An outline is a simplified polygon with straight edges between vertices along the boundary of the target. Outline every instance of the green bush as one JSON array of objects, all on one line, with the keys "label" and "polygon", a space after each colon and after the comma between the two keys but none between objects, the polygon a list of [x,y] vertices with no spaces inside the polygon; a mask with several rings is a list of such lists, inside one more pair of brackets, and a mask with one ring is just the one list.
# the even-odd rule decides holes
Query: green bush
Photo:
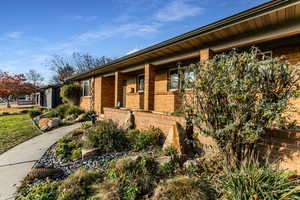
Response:
[{"label": "green bush", "polygon": [[244,163],[238,168],[234,169],[233,171],[229,170],[225,170],[224,175],[220,177],[217,187],[219,194],[223,197],[220,199],[229,200],[247,200],[255,198],[256,199],[272,200],[279,199],[300,199],[300,189],[296,190],[295,187],[300,185],[300,180],[293,179],[290,172],[279,170],[273,169],[270,165],[262,166],[258,162],[252,161]]},{"label": "green bush", "polygon": [[36,184],[36,185],[29,189],[29,191],[25,194],[21,195],[15,199],[20,200],[57,200],[58,194],[58,188],[59,184],[58,182],[54,182],[44,181],[46,182],[41,182]]},{"label": "green bush", "polygon": [[63,118],[66,116],[67,112],[71,107],[69,104],[64,104],[60,105],[54,109],[62,119]]},{"label": "green bush", "polygon": [[274,58],[266,56],[261,57],[261,53],[257,48],[253,48],[248,52],[238,52],[234,50],[214,56],[214,58],[204,63],[193,64],[186,69],[186,72],[195,74],[194,78],[186,79],[182,76],[183,111],[188,122],[192,122],[194,127],[198,129],[200,133],[214,138],[220,148],[235,160],[240,161],[248,156],[243,152],[255,151],[255,143],[259,142],[261,138],[266,132],[266,128],[277,126],[286,125],[290,115],[286,112],[296,111],[291,108],[289,100],[299,93],[300,87],[300,68],[289,63],[281,58]]},{"label": "green bush", "polygon": [[67,161],[76,159],[81,157],[81,151],[82,143],[68,136],[64,136],[66,137],[61,138],[57,143],[55,151],[55,154],[62,158],[63,160]]},{"label": "green bush", "polygon": [[161,143],[161,137],[162,133],[161,133],[160,129],[154,128],[149,128],[151,129],[140,131],[135,129],[129,130],[127,132],[126,136],[129,142],[130,148],[133,151],[149,150],[152,149],[159,148]]},{"label": "green bush", "polygon": [[85,147],[90,148],[99,148],[102,153],[114,152],[123,151],[125,150],[127,145],[127,141],[125,135],[122,130],[119,129],[115,124],[105,121],[101,121],[97,123],[98,124],[94,128],[89,130],[86,135],[87,136],[87,140],[84,145]]},{"label": "green bush", "polygon": [[125,157],[111,163],[108,173],[108,177],[105,182],[102,183],[98,194],[104,195],[108,191],[103,190],[104,186],[108,184],[114,188],[120,196],[119,199],[126,199],[130,200],[139,199],[143,199],[142,197],[145,195],[150,194],[153,190],[158,181],[156,174],[157,170],[157,165],[153,157],[148,155],[144,155],[136,158]]},{"label": "green bush", "polygon": [[78,115],[85,113],[83,112],[85,111],[80,108],[76,106],[72,106],[66,111],[66,115],[73,115],[80,116]]},{"label": "green bush", "polygon": [[209,188],[204,181],[198,178],[193,177],[193,178],[185,176],[179,176],[166,180],[159,184],[154,193],[153,200],[170,200],[168,199],[175,200],[208,200],[210,199],[209,194]]},{"label": "green bush", "polygon": [[42,112],[38,110],[32,109],[34,110],[29,110],[28,113],[31,118],[34,118],[42,114]]},{"label": "green bush", "polygon": [[63,200],[86,200],[90,196],[93,194],[93,190],[92,185],[98,182],[101,182],[103,178],[104,173],[100,170],[90,170],[80,169],[63,181],[61,183],[58,190],[59,191],[59,195],[58,199]]},{"label": "green bush", "polygon": [[60,94],[64,101],[69,103],[73,105],[78,105],[80,100],[81,94],[81,87],[77,85],[71,84],[70,85],[66,85],[61,88]]}]

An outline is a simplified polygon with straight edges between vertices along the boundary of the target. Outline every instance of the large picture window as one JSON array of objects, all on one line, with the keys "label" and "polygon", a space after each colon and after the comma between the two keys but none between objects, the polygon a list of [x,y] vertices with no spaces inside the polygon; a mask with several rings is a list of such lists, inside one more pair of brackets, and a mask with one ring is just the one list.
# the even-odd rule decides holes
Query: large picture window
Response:
[{"label": "large picture window", "polygon": [[138,85],[137,83],[138,92],[143,92],[144,90],[144,75],[139,75],[137,78],[137,79]]},{"label": "large picture window", "polygon": [[85,80],[81,82],[82,92],[82,96],[90,96],[90,80]]}]

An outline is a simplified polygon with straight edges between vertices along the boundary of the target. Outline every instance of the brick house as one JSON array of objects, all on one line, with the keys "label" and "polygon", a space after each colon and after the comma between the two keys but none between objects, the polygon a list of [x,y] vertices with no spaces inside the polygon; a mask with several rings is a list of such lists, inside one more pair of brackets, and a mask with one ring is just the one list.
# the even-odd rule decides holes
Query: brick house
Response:
[{"label": "brick house", "polygon": [[[99,114],[120,124],[126,120],[129,112],[134,114],[136,128],[143,129],[153,126],[158,127],[166,134],[177,122],[184,127],[184,119],[170,114],[180,109],[181,99],[177,91],[180,86],[178,82],[179,74],[178,70],[179,66],[185,66],[191,63],[202,62],[212,57],[216,54],[228,51],[233,48],[246,49],[255,45],[261,49],[263,53],[276,57],[284,55],[289,62],[294,65],[300,61],[300,0],[274,0],[253,8],[181,35],[120,58],[96,69],[72,76],[68,80],[82,85],[83,93],[79,106],[86,110],[94,110]],[[276,157],[284,160],[281,166],[300,171],[300,133],[276,134],[267,139],[268,144],[276,146]],[[199,140],[205,144],[213,143],[212,139],[199,135]],[[300,111],[300,98],[291,100]],[[294,115],[296,121],[300,124],[300,115]]]},{"label": "brick house", "polygon": [[[80,106],[86,110],[94,110],[99,114],[103,114],[112,118],[122,118],[122,113],[126,113],[128,109],[135,111],[141,118],[136,117],[137,123],[141,128],[152,125],[160,125],[164,129],[168,128],[161,124],[169,124],[169,120],[179,120],[178,118],[168,115],[177,111],[181,104],[181,98],[177,91],[179,86],[178,79],[179,74],[178,70],[178,66],[183,66],[188,64],[207,60],[215,54],[227,51],[233,48],[248,48],[253,45],[258,46],[263,52],[275,57],[283,55],[293,64],[300,62],[300,0],[274,0],[197,29],[115,60],[94,70],[78,74],[68,80],[82,84],[83,91]],[[123,109],[114,109],[118,107]]]}]

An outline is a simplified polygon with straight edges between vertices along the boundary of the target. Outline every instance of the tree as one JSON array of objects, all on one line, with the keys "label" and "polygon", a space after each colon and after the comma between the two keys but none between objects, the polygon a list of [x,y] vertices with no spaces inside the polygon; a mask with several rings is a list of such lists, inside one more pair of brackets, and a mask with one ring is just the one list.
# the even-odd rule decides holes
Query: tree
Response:
[{"label": "tree", "polygon": [[85,54],[75,52],[69,57],[65,56],[65,57],[57,55],[54,55],[51,60],[48,61],[47,64],[54,73],[55,73],[52,79],[52,82],[57,83],[65,83],[65,79],[71,76],[76,73],[79,73],[94,69],[95,68],[103,65],[111,61],[111,59],[103,56],[104,57],[97,58],[92,56],[87,53]]},{"label": "tree", "polygon": [[239,53],[235,50],[227,54],[217,55],[211,60],[204,64],[195,64],[186,68],[187,72],[191,71],[195,74],[195,78],[188,79],[183,77],[183,111],[188,121],[192,123],[201,133],[213,137],[217,142],[220,148],[237,161],[241,161],[247,156],[246,152],[254,152],[256,143],[266,132],[267,128],[277,126],[285,126],[289,120],[289,116],[286,114],[292,107],[288,102],[299,92],[300,74],[300,70],[298,66],[293,66],[279,58],[264,57],[258,49],[254,48],[249,52],[243,52]]},{"label": "tree", "polygon": [[6,72],[2,72],[4,73],[0,74],[0,97],[6,100],[7,102],[7,107],[10,107],[10,101],[9,103],[10,97],[16,97],[30,94],[35,91],[36,87],[31,83],[27,82],[26,81],[25,75],[21,74],[12,75]]},{"label": "tree", "polygon": [[33,85],[37,87],[42,85],[43,80],[44,82],[44,77],[42,77],[42,75],[36,71],[31,69],[26,75],[27,80],[31,82]]},{"label": "tree", "polygon": [[94,57],[88,54],[89,53],[84,54],[76,52],[75,51],[72,55],[72,62],[75,69],[78,73],[91,70],[95,68],[103,65],[108,63],[109,62],[113,60],[104,56],[100,57],[101,58]]},{"label": "tree", "polygon": [[57,83],[65,83],[65,79],[73,75],[75,71],[74,67],[72,67],[69,61],[64,57],[56,55],[54,55],[50,61],[48,63],[49,67],[50,65],[50,70],[51,70],[55,73],[52,78],[52,82]]}]

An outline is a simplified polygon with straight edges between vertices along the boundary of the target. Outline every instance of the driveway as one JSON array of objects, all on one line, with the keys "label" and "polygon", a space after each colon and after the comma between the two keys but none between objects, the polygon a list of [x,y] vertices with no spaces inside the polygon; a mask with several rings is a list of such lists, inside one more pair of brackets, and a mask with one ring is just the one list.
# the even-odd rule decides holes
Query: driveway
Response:
[{"label": "driveway", "polygon": [[62,127],[35,137],[23,143],[18,145],[4,153],[0,155],[0,200],[14,199],[15,192],[17,187],[22,179],[26,176],[34,164],[36,160],[39,160],[47,149],[59,139],[80,126],[80,123],[78,123],[73,125],[65,127]]}]

